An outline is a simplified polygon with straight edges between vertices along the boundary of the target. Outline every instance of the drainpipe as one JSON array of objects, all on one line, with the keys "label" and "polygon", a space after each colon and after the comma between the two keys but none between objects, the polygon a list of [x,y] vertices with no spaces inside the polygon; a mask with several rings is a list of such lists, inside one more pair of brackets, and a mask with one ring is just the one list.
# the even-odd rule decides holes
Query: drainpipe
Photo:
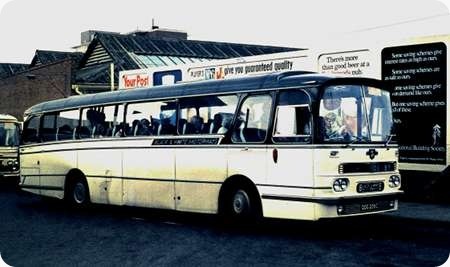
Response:
[{"label": "drainpipe", "polygon": [[111,91],[114,91],[114,63],[110,63],[110,81]]}]

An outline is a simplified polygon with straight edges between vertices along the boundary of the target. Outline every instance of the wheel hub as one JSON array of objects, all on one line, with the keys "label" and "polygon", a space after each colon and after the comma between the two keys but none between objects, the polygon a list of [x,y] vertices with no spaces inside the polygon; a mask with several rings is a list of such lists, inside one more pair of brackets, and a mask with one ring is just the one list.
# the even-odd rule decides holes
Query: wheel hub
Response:
[{"label": "wheel hub", "polygon": [[249,198],[246,192],[242,190],[238,190],[235,194],[233,200],[233,210],[235,213],[236,214],[240,214],[244,213],[248,210],[250,203]]},{"label": "wheel hub", "polygon": [[86,189],[84,185],[82,183],[78,182],[75,186],[74,188],[73,195],[74,200],[77,204],[81,204],[85,202],[86,200]]}]

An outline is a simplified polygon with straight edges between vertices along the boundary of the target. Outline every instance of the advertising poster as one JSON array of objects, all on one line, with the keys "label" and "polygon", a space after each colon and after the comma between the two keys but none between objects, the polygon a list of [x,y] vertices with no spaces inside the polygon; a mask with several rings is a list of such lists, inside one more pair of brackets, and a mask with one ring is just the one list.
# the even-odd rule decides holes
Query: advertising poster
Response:
[{"label": "advertising poster", "polygon": [[432,43],[402,46],[384,48],[381,53],[382,67],[382,79],[387,82],[392,91],[391,98],[394,117],[394,125],[400,151],[400,162],[411,163],[446,164],[446,102],[447,74],[446,65],[447,57],[446,44],[440,43]]},{"label": "advertising poster", "polygon": [[[299,70],[303,70],[307,57],[304,55],[297,55],[295,56],[291,56],[269,59],[263,59],[259,56],[255,56],[247,58],[248,62],[224,63],[221,61],[216,61],[216,64],[210,64],[215,62],[209,62],[207,66],[197,66],[188,68],[187,73],[187,81],[195,81],[217,79],[223,79],[244,77],[254,75],[258,75],[276,72]],[[236,59],[240,61],[244,59]]]},{"label": "advertising poster", "polygon": [[358,50],[354,51],[336,52],[330,53],[326,53],[319,55],[318,60],[318,72],[320,73],[348,76],[361,77],[372,77],[372,63],[370,57],[371,54],[369,50]]}]

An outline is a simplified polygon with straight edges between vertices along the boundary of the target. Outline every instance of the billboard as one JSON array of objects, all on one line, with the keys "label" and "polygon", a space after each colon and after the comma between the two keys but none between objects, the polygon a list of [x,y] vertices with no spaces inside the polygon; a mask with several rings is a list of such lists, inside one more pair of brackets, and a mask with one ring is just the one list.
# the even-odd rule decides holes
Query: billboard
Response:
[{"label": "billboard", "polygon": [[373,63],[373,52],[368,49],[362,50],[344,51],[325,53],[318,55],[318,63],[317,72],[338,75],[358,77],[370,77],[374,76],[373,70],[374,70]]},{"label": "billboard", "polygon": [[444,42],[429,43],[389,47],[384,48],[381,53],[382,79],[386,81],[392,91],[391,98],[394,117],[394,126],[398,137],[400,162],[413,163],[446,164],[447,108],[447,49]]},{"label": "billboard", "polygon": [[254,75],[258,75],[275,72],[295,70],[306,70],[313,71],[311,57],[304,51],[297,51],[293,52],[280,53],[239,58],[216,60],[206,61],[201,63],[171,66],[155,68],[121,71],[119,74],[119,89],[129,89],[147,87],[159,85],[173,84],[179,82],[191,82],[215,79],[225,79],[236,78]]}]

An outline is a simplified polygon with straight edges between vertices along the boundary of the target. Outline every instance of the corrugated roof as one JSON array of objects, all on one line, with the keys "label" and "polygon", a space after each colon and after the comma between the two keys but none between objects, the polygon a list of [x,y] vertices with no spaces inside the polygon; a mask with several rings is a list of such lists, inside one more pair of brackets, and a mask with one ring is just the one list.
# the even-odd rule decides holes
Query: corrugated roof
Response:
[{"label": "corrugated roof", "polygon": [[6,78],[15,74],[19,72],[25,71],[29,66],[28,64],[7,63],[6,63],[0,63],[0,79]]},{"label": "corrugated roof", "polygon": [[220,59],[249,56],[274,53],[301,50],[296,48],[256,45],[217,42],[177,39],[159,39],[151,38],[143,34],[137,35],[133,34],[125,35],[117,35],[98,33],[97,39],[108,51],[112,57],[122,58],[127,56],[126,53],[144,54],[170,56],[189,57],[194,57]]},{"label": "corrugated roof", "polygon": [[109,72],[99,76],[99,70],[104,71],[109,63],[114,63],[117,81],[119,71],[143,68],[147,68],[191,63],[203,59],[222,59],[275,53],[302,50],[298,48],[245,44],[177,39],[163,39],[141,33],[137,34],[127,34],[123,35],[103,33],[98,33],[89,46],[80,63],[80,67],[76,75],[76,79],[77,83],[109,83]]},{"label": "corrugated roof", "polygon": [[36,50],[35,55],[32,60],[30,67],[33,67],[41,65],[46,65],[54,62],[59,61],[70,58],[76,62],[79,62],[83,56],[83,54],[79,52],[68,52],[56,51],[40,50]]}]

